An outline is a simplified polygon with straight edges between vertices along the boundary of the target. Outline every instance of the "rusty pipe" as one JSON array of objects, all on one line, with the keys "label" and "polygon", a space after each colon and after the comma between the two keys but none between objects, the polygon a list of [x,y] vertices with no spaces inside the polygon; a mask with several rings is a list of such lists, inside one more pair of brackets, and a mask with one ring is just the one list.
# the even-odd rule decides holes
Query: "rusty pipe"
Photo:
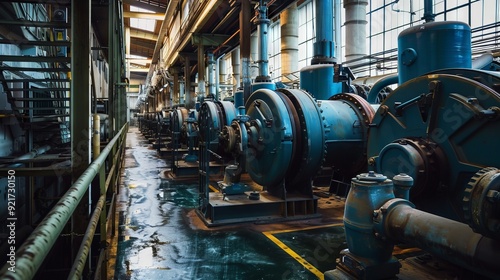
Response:
[{"label": "rusty pipe", "polygon": [[396,198],[388,201],[378,210],[374,211],[374,219],[376,235],[397,242],[402,242],[416,246],[426,251],[467,269],[488,277],[495,278],[500,274],[500,268],[497,263],[500,258],[500,241],[485,237],[480,234],[473,232],[468,225],[432,214],[415,209],[406,200]]}]

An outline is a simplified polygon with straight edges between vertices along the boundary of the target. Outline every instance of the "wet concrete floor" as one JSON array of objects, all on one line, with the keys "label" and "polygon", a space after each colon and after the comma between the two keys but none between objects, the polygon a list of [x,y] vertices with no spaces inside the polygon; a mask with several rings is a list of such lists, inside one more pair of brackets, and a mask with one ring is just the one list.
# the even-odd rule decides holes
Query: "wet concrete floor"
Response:
[{"label": "wet concrete floor", "polygon": [[127,136],[126,156],[117,208],[119,220],[114,279],[286,279],[320,279],[323,271],[334,269],[336,259],[340,250],[345,248],[343,228],[337,223],[318,223],[318,221],[304,221],[287,224],[273,224],[263,225],[247,224],[210,228],[206,228],[194,212],[198,199],[198,189],[197,180],[190,183],[177,183],[162,175],[169,167],[169,161],[159,158],[157,153],[135,127],[131,127]]}]

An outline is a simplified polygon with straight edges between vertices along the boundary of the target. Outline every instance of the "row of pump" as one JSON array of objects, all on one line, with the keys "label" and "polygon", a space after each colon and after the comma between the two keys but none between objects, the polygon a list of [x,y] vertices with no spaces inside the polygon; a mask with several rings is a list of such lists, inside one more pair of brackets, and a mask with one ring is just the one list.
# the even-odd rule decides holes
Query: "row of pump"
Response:
[{"label": "row of pump", "polygon": [[[188,146],[185,161],[197,161],[200,187],[199,215],[215,224],[219,206],[232,203],[226,196],[243,194],[246,190],[239,179],[245,173],[270,196],[285,202],[285,207],[311,207],[314,215],[316,206],[312,182],[322,168],[327,167],[342,181],[352,186],[346,201],[344,222],[350,251],[345,252],[338,270],[326,272],[325,279],[338,279],[347,270],[351,276],[366,279],[379,279],[394,276],[399,270],[399,264],[390,256],[395,242],[411,242],[471,270],[492,278],[499,274],[500,243],[500,150],[497,145],[500,128],[500,74],[492,69],[491,60],[480,65],[472,62],[470,28],[462,22],[428,22],[403,31],[398,38],[398,73],[382,79],[373,86],[366,99],[361,95],[353,93],[349,69],[339,64],[317,64],[302,69],[300,89],[278,89],[270,82],[253,83],[251,95],[244,100],[242,92],[235,94],[235,103],[207,98],[195,109],[189,110],[181,106],[159,113],[144,114],[142,126],[147,130],[158,131],[158,125],[172,132],[172,149]],[[208,187],[211,161],[223,159],[227,164],[222,192],[225,198],[214,203]],[[379,91],[392,83],[400,84],[381,103],[377,102]],[[259,205],[247,210],[231,211],[230,221],[235,221],[240,211],[244,221]],[[392,178],[405,190],[393,191]],[[303,196],[303,204],[293,205],[288,202]],[[247,196],[254,201],[260,199],[255,194]]]}]

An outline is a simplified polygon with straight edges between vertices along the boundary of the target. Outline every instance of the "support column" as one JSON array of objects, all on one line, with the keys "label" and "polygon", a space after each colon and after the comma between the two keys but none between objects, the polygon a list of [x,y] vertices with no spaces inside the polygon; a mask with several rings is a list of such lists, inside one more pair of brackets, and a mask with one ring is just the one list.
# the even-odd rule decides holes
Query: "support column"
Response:
[{"label": "support column", "polygon": [[[71,83],[70,111],[71,117],[71,154],[72,182],[75,182],[84,172],[89,166],[91,160],[90,125],[91,105],[90,70],[91,65],[90,62],[91,0],[71,0],[71,72],[72,76]],[[71,235],[70,249],[59,257],[74,260],[75,256],[81,243],[82,239],[78,234],[83,234],[87,227],[91,210],[92,198],[92,191],[90,187],[82,197],[77,206],[71,218],[69,231]],[[75,236],[71,233],[78,233]]]},{"label": "support column", "polygon": [[115,16],[116,18],[115,3],[113,2],[109,2],[108,13],[108,63],[109,67],[108,72],[108,107],[109,131],[109,139],[112,139],[114,136],[116,131],[115,126],[115,86],[113,81],[115,80],[114,74],[114,66],[115,62],[114,57],[115,49]]},{"label": "support column", "polygon": [[[175,103],[179,104],[181,103],[180,98],[180,90],[179,75],[180,69],[176,68],[172,68],[171,71],[173,74],[173,96],[170,98],[173,99]],[[172,104],[170,104],[170,107],[172,107]]]},{"label": "support column", "polygon": [[[345,23],[346,33],[346,42],[345,53],[346,61],[350,61],[361,58],[367,55],[366,46],[366,6],[368,5],[368,1],[358,0],[345,0],[344,4],[346,19]],[[358,64],[363,61],[357,61],[356,64]]]},{"label": "support column", "polygon": [[190,64],[190,60],[188,56],[187,55],[184,59],[184,70],[185,88],[184,86],[185,94],[185,107],[188,109],[193,109],[194,107],[195,100],[194,99],[194,92],[191,91],[191,85]]},{"label": "support column", "polygon": [[281,13],[280,17],[281,37],[281,61],[282,75],[286,75],[298,71],[298,11],[296,2],[295,2]]},{"label": "support column", "polygon": [[90,0],[72,0],[72,9],[71,48],[72,52],[71,59],[71,71],[72,75],[71,84],[71,142],[72,174],[74,181],[78,178],[88,166],[90,162],[90,75],[90,40],[89,36],[90,32]]},{"label": "support column", "polygon": [[202,100],[205,96],[205,91],[206,93],[205,86],[206,88],[205,81],[205,72],[206,70],[204,45],[200,43],[199,45],[198,43],[198,54],[197,52],[198,58],[197,66],[198,70],[198,101]]},{"label": "support column", "polygon": [[251,58],[250,75],[250,76],[253,82],[256,78],[259,74],[259,69],[257,61],[259,60],[259,41],[258,34],[252,34],[250,40],[250,45],[251,53],[250,60]]}]

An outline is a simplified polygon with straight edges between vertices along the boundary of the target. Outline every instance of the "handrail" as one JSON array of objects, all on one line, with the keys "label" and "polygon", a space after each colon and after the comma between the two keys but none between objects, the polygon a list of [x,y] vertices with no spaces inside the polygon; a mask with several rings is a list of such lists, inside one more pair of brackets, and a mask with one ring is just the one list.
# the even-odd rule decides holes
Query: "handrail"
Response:
[{"label": "handrail", "polygon": [[[94,179],[99,174],[101,189],[101,196],[106,194],[106,189],[103,185],[105,173],[104,170],[106,164],[103,164],[111,152],[119,152],[123,150],[126,135],[128,128],[128,123],[126,123],[117,134],[101,152],[98,158],[90,164],[84,172],[68,190],[21,246],[16,253],[15,272],[9,270],[10,266],[7,262],[0,271],[0,279],[32,279],[48,254],[83,197]],[[93,226],[95,233],[95,228],[92,224],[94,219],[92,218],[84,238],[93,238],[94,234],[90,234]],[[86,249],[80,249],[78,257],[87,258],[88,248]],[[79,278],[78,274],[81,274],[81,269],[75,269],[75,272],[71,275]],[[87,247],[86,245],[89,241],[84,239],[82,242],[82,247]],[[100,203],[101,207],[96,207],[95,214],[104,208]],[[83,261],[80,259],[76,258],[75,264]],[[116,150],[116,143],[120,144],[120,149]],[[113,153],[113,160],[117,158]],[[106,236],[101,236],[101,238],[106,238]]]}]

